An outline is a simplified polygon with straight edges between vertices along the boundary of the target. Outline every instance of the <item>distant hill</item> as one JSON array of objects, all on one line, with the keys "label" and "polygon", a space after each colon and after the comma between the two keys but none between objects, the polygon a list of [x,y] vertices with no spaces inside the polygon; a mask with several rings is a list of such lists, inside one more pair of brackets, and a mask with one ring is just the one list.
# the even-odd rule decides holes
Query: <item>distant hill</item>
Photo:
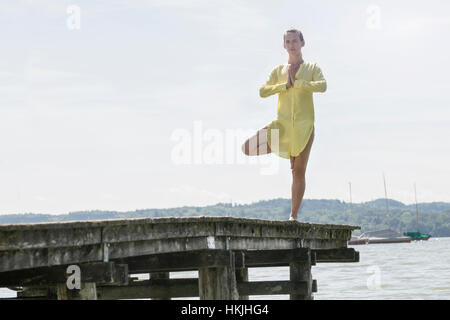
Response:
[{"label": "distant hill", "polygon": [[[386,207],[386,200],[385,198],[383,199],[379,199],[363,203],[364,206],[372,207],[374,208],[385,209]],[[388,199],[388,204],[389,208],[406,208],[407,206],[401,202],[392,199]]]},{"label": "distant hill", "polygon": [[[28,213],[0,215],[0,224],[33,223],[40,222],[95,220],[103,219],[184,216],[223,216],[246,217],[276,220],[287,220],[291,207],[291,199],[276,198],[276,199],[259,201],[249,204],[218,203],[214,205],[201,207],[189,206],[161,209],[144,209],[124,212],[95,210],[87,211],[80,211],[57,215]],[[361,231],[356,233],[387,228],[391,228],[400,232],[416,230],[416,211],[415,204],[407,205],[392,199],[388,199],[389,211],[389,219],[386,214],[386,199],[382,198],[367,202],[352,204],[338,200],[328,199],[304,199],[299,213],[300,221],[333,224],[348,224],[361,226]],[[438,202],[431,203],[419,203],[419,227],[421,232],[429,233],[436,237],[450,237],[450,203]]]}]

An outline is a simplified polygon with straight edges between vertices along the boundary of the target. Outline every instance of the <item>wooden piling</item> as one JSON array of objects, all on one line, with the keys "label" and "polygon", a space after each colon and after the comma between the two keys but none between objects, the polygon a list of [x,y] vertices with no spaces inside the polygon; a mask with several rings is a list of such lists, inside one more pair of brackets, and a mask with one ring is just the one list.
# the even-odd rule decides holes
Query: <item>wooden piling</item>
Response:
[{"label": "wooden piling", "polygon": [[60,300],[97,300],[97,295],[96,286],[95,282],[82,282],[80,288],[81,289],[68,289],[67,284],[65,283],[59,283],[56,285],[57,293],[57,299]]},{"label": "wooden piling", "polygon": [[290,300],[313,300],[312,289],[312,285],[311,262],[311,253],[308,249],[306,259],[302,260],[298,260],[290,263],[289,267],[290,269],[290,281],[303,281],[305,284],[305,292],[301,294],[290,294]]},{"label": "wooden piling", "polygon": [[[152,272],[154,273],[150,273],[150,280],[156,280],[165,279],[169,279],[170,277],[170,273],[168,272]],[[172,298],[163,294],[159,297],[152,298],[152,300],[169,300]]]},{"label": "wooden piling", "polygon": [[[236,281],[237,283],[248,282],[248,268],[247,268],[243,267],[245,268],[240,268],[236,269]],[[249,300],[249,296],[247,295],[243,295],[241,288],[240,287],[238,291],[239,293],[239,300]]]},{"label": "wooden piling", "polygon": [[235,270],[234,254],[231,250],[229,253],[229,259],[228,263],[222,266],[212,267],[205,267],[199,268],[199,278],[198,282],[199,286],[199,295],[201,300],[239,300],[239,295],[237,289],[236,275]]}]

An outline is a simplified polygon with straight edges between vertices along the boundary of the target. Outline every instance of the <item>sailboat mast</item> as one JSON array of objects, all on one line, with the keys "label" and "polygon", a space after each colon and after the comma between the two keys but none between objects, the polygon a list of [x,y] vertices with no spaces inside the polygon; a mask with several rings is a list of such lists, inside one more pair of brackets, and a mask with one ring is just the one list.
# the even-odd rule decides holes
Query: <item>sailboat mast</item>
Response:
[{"label": "sailboat mast", "polygon": [[350,213],[352,213],[352,201],[351,186],[351,182],[349,182],[349,186],[350,200]]},{"label": "sailboat mast", "polygon": [[421,232],[419,231],[418,216],[418,209],[417,198],[416,187],[416,183],[414,183],[415,198],[416,210],[416,226],[417,232]]},{"label": "sailboat mast", "polygon": [[388,201],[387,194],[386,185],[384,173],[383,171],[384,191],[385,189],[386,208],[387,214],[387,219],[389,222],[389,210]]}]

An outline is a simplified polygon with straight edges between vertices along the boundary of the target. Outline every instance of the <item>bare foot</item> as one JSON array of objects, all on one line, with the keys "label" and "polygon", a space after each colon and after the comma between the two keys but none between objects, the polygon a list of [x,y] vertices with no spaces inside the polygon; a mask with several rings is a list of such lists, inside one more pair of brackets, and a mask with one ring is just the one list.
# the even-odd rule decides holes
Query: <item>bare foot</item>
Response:
[{"label": "bare foot", "polygon": [[291,211],[289,220],[292,221],[296,221],[298,217],[296,214],[295,217],[292,213]]}]

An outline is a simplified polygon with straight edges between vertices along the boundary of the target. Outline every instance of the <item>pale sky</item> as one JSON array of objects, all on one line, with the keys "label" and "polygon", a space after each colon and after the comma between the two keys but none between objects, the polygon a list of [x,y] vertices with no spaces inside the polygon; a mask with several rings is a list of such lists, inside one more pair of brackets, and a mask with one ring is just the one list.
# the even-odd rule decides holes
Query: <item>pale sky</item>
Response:
[{"label": "pale sky", "polygon": [[[0,54],[0,214],[33,212],[59,214],[80,210],[128,210],[185,206],[204,206],[220,202],[247,203],[276,198],[290,198],[292,177],[289,160],[270,155],[247,157],[240,151],[244,140],[276,118],[277,95],[262,99],[258,90],[275,66],[287,63],[288,55],[282,45],[282,32],[292,27],[302,30],[306,43],[302,50],[304,61],[319,63],[328,84],[327,92],[314,94],[316,135],[308,164],[305,199],[329,199],[350,200],[349,185],[351,181],[353,203],[384,197],[383,172],[386,178],[388,197],[410,204],[414,202],[414,182],[419,202],[450,201],[450,115],[449,46],[450,30],[450,1],[298,1],[129,0],[125,1],[51,0],[3,0],[0,4],[0,13],[2,48]],[[192,152],[192,158],[177,158],[180,147]]]}]

